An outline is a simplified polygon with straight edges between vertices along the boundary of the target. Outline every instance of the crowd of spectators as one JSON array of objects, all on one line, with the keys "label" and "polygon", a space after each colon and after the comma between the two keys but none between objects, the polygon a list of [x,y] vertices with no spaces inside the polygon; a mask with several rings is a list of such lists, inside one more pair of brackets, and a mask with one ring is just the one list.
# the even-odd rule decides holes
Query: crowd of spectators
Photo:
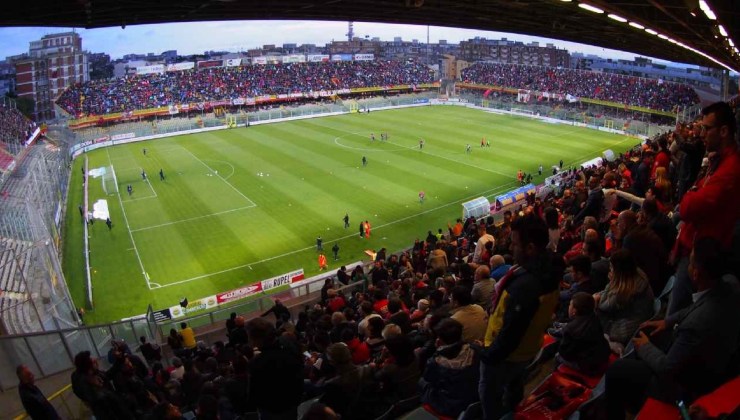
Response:
[{"label": "crowd of spectators", "polygon": [[24,144],[36,128],[36,124],[25,117],[19,110],[4,103],[0,103],[0,143],[13,144]]},{"label": "crowd of spectators", "polygon": [[[597,379],[605,375],[605,417],[624,419],[625,409],[635,414],[648,397],[673,405],[677,400],[688,404],[740,373],[740,253],[738,249],[740,210],[740,164],[734,116],[728,104],[721,103],[705,108],[701,119],[650,141],[597,166],[567,169],[562,193],[528,197],[522,208],[504,213],[504,224],[495,227],[492,218],[460,220],[415,240],[411,248],[397,256],[379,250],[370,269],[340,270],[322,286],[320,301],[292,317],[281,301],[262,316],[248,321],[234,313],[226,323],[227,338],[210,347],[198,341],[186,324],[168,336],[168,345],[176,356],[166,369],[160,360],[161,355],[143,340],[140,349],[144,362],[122,343],[115,343],[109,355],[113,368],[101,373],[87,351],[78,354],[72,381],[76,394],[89,405],[97,418],[127,418],[180,419],[182,412],[193,410],[198,419],[229,419],[258,411],[260,418],[295,419],[300,402],[315,400],[302,417],[306,419],[375,418],[403,401],[414,401],[436,415],[454,417],[479,400],[484,419],[497,419],[518,407],[529,369],[542,348],[545,330],[559,343],[556,362]],[[363,290],[345,294],[345,285],[364,282]]]},{"label": "crowd of spectators", "polygon": [[[550,93],[608,101],[666,111],[675,111],[676,105],[682,108],[699,103],[699,98],[694,89],[687,85],[663,81],[659,79],[651,79],[622,75],[565,68],[504,64],[477,63],[463,70],[461,79],[465,82]],[[529,99],[536,100],[537,96],[533,95]]]},{"label": "crowd of spectators", "polygon": [[414,85],[433,82],[433,73],[426,65],[394,61],[350,61],[344,62],[296,63],[269,65],[250,65],[235,67],[219,67],[153,74],[126,76],[118,79],[93,81],[75,85],[66,90],[56,102],[71,115],[100,115],[180,104],[242,98],[252,98],[268,95],[303,93],[369,87],[382,87],[398,85]]}]

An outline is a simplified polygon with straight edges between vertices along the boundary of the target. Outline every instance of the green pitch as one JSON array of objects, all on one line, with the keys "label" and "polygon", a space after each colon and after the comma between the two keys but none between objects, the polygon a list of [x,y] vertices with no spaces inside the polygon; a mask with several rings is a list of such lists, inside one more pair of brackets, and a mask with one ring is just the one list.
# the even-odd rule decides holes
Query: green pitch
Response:
[{"label": "green pitch", "polygon": [[[578,164],[601,154],[606,148],[621,151],[635,143],[634,139],[566,125],[557,125],[454,107],[426,107],[313,119],[173,137],[97,150],[88,154],[90,168],[114,167],[120,193],[105,195],[101,178],[89,178],[90,208],[97,200],[106,200],[113,224],[111,231],[100,219],[90,227],[91,262],[95,309],[87,313],[86,322],[105,322],[143,313],[150,302],[155,309],[173,306],[184,296],[194,300],[303,267],[308,277],[318,273],[316,238],[321,235],[332,272],[342,265],[366,258],[363,250],[385,247],[392,252],[408,247],[431,229],[446,228],[446,223],[461,216],[461,202],[480,196],[492,197],[514,188],[517,169],[534,174],[541,163],[546,173],[534,180],[538,184],[561,158],[567,164]],[[64,259],[65,275],[77,306],[84,306],[84,266],[81,221],[77,207],[82,201],[82,157],[75,160],[67,212]],[[359,238],[359,223],[368,219],[373,227],[370,239]],[[338,241],[340,261],[332,261],[331,248]],[[491,142],[491,148],[480,148],[482,136]],[[351,226],[345,230],[342,219],[348,212]],[[389,133],[389,142],[380,141],[380,132]],[[425,203],[419,203],[418,192],[426,191]],[[419,139],[425,139],[424,150],[419,150]],[[148,174],[148,181],[142,180],[142,169]],[[472,145],[471,153],[466,153],[466,144]],[[166,180],[158,178],[162,168]],[[126,193],[130,183],[134,193]],[[362,157],[369,163],[363,168]]]}]

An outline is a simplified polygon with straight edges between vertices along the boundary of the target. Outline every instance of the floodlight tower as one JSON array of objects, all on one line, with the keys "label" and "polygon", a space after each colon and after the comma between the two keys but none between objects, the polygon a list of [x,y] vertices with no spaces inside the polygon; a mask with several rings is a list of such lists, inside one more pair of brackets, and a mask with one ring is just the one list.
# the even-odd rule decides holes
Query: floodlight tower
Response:
[{"label": "floodlight tower", "polygon": [[345,35],[348,37],[348,41],[352,41],[354,36],[353,25],[353,21],[349,21],[348,24],[348,33]]}]

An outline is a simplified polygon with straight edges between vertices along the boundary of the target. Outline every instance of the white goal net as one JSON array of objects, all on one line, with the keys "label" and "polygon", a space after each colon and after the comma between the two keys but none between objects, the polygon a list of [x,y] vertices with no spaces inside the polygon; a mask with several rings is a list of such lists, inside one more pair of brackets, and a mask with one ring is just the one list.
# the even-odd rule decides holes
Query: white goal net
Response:
[{"label": "white goal net", "polygon": [[106,166],[102,175],[102,187],[107,196],[108,195],[116,194],[119,192],[116,178],[114,170],[112,166]]},{"label": "white goal net", "polygon": [[512,107],[510,111],[511,111],[512,114],[529,117],[531,118],[535,116],[534,112],[530,110],[520,108],[516,108]]}]

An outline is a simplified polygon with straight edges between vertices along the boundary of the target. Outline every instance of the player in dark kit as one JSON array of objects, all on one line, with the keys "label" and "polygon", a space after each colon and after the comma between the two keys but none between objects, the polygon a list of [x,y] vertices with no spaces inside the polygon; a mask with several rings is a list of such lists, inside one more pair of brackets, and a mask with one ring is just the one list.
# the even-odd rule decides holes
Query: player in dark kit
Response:
[{"label": "player in dark kit", "polygon": [[318,236],[316,240],[316,243],[317,251],[323,251],[323,241],[321,237],[322,236]]},{"label": "player in dark kit", "polygon": [[146,181],[147,180],[147,176],[145,171],[143,169],[141,173],[142,179]]},{"label": "player in dark kit", "polygon": [[127,186],[127,190],[130,197],[132,195],[133,189],[131,184],[129,184]]},{"label": "player in dark kit", "polygon": [[343,216],[344,226],[345,229],[349,227],[350,225],[349,221],[349,217],[347,213],[346,213],[344,217]]},{"label": "player in dark kit", "polygon": [[113,229],[112,228],[112,223],[110,218],[108,217],[105,222],[109,230]]},{"label": "player in dark kit", "polygon": [[364,222],[361,222],[359,225],[359,232],[360,238],[364,238],[365,230],[364,226]]},{"label": "player in dark kit", "polygon": [[367,160],[365,156],[363,156],[362,159],[362,165],[363,167],[367,165]]},{"label": "player in dark kit", "polygon": [[162,169],[161,168],[159,172],[160,180],[162,180],[162,182],[165,178],[164,174]]},{"label": "player in dark kit", "polygon": [[339,247],[338,243],[335,243],[332,248],[332,250],[334,258],[335,261],[339,259],[338,254],[340,248]]}]

